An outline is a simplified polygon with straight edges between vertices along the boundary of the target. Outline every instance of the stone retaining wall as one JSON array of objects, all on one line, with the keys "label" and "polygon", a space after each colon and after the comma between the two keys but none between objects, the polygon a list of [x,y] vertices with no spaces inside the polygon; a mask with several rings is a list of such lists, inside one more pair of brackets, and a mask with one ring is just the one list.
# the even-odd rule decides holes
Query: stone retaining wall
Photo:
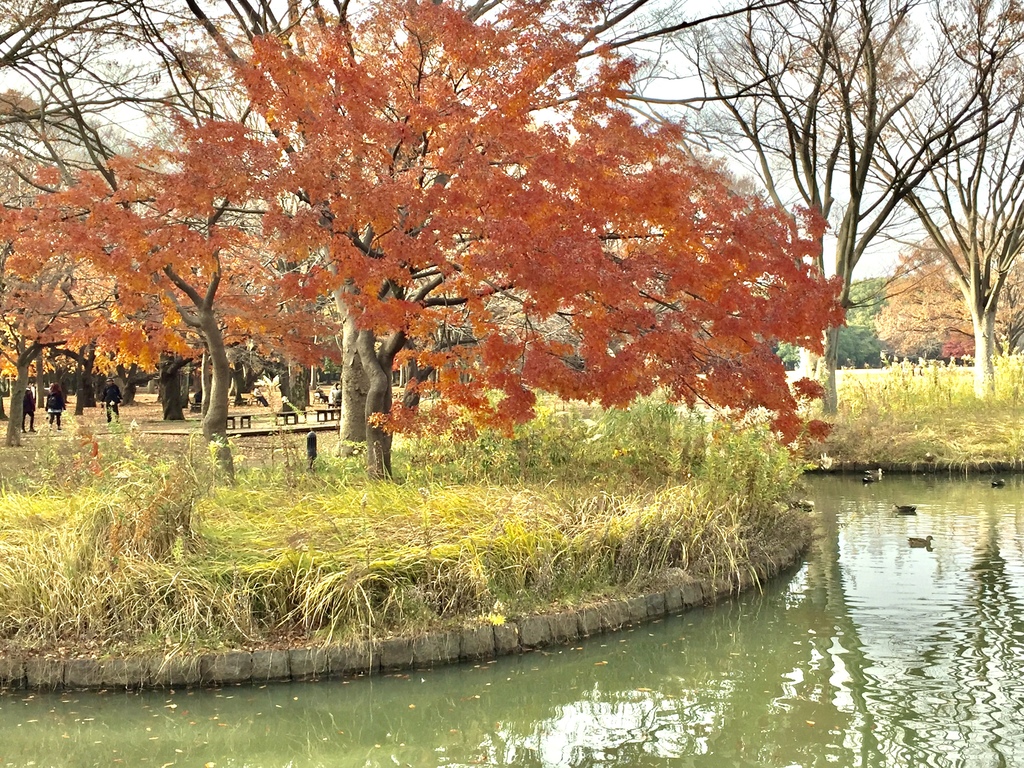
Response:
[{"label": "stone retaining wall", "polygon": [[161,656],[105,659],[0,658],[0,689],[112,689],[210,686],[277,681],[301,681],[382,673],[465,661],[482,660],[559,644],[666,617],[750,589],[797,563],[806,548],[806,543],[795,545],[750,569],[712,583],[700,583],[675,568],[664,576],[665,589],[625,599],[613,600],[564,612],[527,616],[499,625],[476,625],[453,631],[431,633],[412,637],[396,637],[352,645],[289,649],[211,653],[193,657]]}]

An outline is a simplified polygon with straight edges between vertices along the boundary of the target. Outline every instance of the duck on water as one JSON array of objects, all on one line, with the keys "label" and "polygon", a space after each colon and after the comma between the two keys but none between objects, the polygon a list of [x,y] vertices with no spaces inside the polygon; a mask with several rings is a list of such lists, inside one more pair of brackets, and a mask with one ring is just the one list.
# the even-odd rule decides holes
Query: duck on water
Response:
[{"label": "duck on water", "polygon": [[864,474],[862,479],[864,483],[872,483],[882,479],[883,471],[880,467],[874,470],[865,470]]}]

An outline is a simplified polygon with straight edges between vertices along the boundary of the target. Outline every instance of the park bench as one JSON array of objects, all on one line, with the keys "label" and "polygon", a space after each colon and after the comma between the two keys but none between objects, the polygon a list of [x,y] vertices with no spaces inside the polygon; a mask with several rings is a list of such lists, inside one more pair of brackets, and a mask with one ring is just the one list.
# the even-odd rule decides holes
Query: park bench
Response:
[{"label": "park bench", "polygon": [[318,422],[325,422],[336,421],[340,419],[341,409],[339,408],[315,408],[316,420]]},{"label": "park bench", "polygon": [[[275,425],[282,424],[286,425],[293,424],[298,424],[299,420],[300,412],[294,411],[283,411],[274,413]],[[305,415],[303,412],[302,416],[305,420]]]},{"label": "park bench", "polygon": [[[237,417],[239,428],[243,429],[247,428],[251,428],[251,423],[252,415],[240,415]],[[226,418],[226,428],[234,429],[236,424],[236,416],[232,415],[228,415]]]}]

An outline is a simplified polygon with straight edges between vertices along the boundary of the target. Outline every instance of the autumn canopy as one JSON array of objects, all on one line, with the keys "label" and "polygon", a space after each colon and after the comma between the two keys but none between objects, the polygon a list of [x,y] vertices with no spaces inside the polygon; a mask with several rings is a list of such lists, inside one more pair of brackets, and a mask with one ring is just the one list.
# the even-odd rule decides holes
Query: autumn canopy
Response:
[{"label": "autumn canopy", "polygon": [[[780,340],[815,348],[824,327],[839,321],[832,288],[811,266],[819,223],[800,220],[736,189],[722,169],[686,151],[680,131],[638,122],[619,102],[635,69],[630,61],[611,55],[580,58],[582,7],[517,3],[491,19],[473,20],[447,4],[385,1],[351,25],[309,24],[285,39],[258,37],[236,75],[249,105],[244,121],[179,122],[173,146],[145,147],[110,164],[111,174],[79,177],[37,197],[34,205],[6,216],[2,235],[37,268],[48,258],[78,258],[120,285],[123,316],[157,311],[166,326],[185,323],[201,335],[214,362],[214,399],[204,425],[211,440],[224,433],[228,373],[216,363],[231,338],[255,338],[305,362],[324,357],[312,340],[333,334],[344,340],[346,360],[365,378],[364,402],[348,398],[366,426],[371,473],[390,474],[390,436],[395,430],[508,428],[531,417],[537,390],[619,406],[660,388],[675,400],[744,410],[766,406],[783,435],[794,438],[802,427],[775,346]],[[404,364],[413,372],[405,398],[392,404],[392,370]],[[326,296],[341,310],[332,330],[318,308]]]}]

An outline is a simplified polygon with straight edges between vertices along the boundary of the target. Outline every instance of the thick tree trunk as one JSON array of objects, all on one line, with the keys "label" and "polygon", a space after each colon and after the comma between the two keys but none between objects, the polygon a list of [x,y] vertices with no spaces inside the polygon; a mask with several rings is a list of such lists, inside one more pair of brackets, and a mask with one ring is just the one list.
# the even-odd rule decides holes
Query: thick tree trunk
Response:
[{"label": "thick tree trunk", "polygon": [[79,367],[79,379],[75,409],[76,417],[84,414],[86,408],[96,408],[96,397],[94,372],[95,348],[91,344],[80,349],[80,354],[76,357]]},{"label": "thick tree trunk", "polygon": [[838,409],[838,398],[836,373],[838,356],[838,341],[839,327],[827,329],[823,334],[823,354],[819,355],[809,350],[801,349],[800,373],[803,377],[809,378],[821,384],[824,390],[823,401],[823,409],[825,414],[830,415],[836,414]]},{"label": "thick tree trunk", "polygon": [[370,384],[360,358],[357,341],[358,331],[355,320],[350,312],[344,298],[351,289],[346,285],[335,290],[334,295],[337,310],[342,318],[342,335],[341,344],[342,358],[341,381],[341,415],[339,427],[342,455],[350,455],[358,449],[358,445],[367,442],[366,424],[367,400]]},{"label": "thick tree trunk", "polygon": [[243,395],[246,388],[245,383],[245,369],[243,364],[239,363],[235,363],[232,367],[232,383],[233,405],[237,407],[243,405]]},{"label": "thick tree trunk", "polygon": [[972,312],[975,343],[974,385],[975,395],[980,399],[985,399],[993,395],[995,390],[994,367],[993,359],[995,347],[995,310],[983,310]]},{"label": "thick tree trunk", "polygon": [[357,335],[356,343],[362,365],[369,381],[366,403],[366,443],[367,447],[366,464],[370,479],[391,479],[393,475],[391,459],[392,437],[387,421],[392,405],[392,375],[395,356],[406,342],[406,336],[398,331],[379,343],[372,331],[360,330]]},{"label": "thick tree trunk", "polygon": [[348,455],[357,450],[357,446],[367,442],[366,415],[368,411],[367,400],[370,385],[370,381],[362,364],[357,344],[358,332],[354,318],[347,316],[343,326],[342,347],[341,394],[341,416],[340,427],[341,449],[343,455]]},{"label": "thick tree trunk", "polygon": [[198,312],[206,348],[204,362],[208,360],[209,378],[209,387],[205,388],[203,402],[204,413],[202,423],[203,433],[206,440],[216,446],[216,458],[218,465],[227,475],[230,482],[234,483],[234,470],[232,453],[226,435],[226,424],[231,376],[231,368],[221,330],[215,314],[209,310]]},{"label": "thick tree trunk", "polygon": [[394,357],[393,353],[389,355],[387,349],[376,350],[376,338],[372,331],[363,330],[357,333],[357,345],[360,359],[369,383],[366,400],[365,421],[367,454],[366,459],[367,472],[371,479],[388,479],[392,478],[391,450],[392,440],[390,432],[384,429],[381,420],[390,413],[392,402],[391,365]]},{"label": "thick tree trunk", "polygon": [[11,396],[10,417],[7,425],[6,446],[15,447],[22,445],[20,436],[23,424],[23,397],[28,384],[29,370],[32,359],[19,356],[17,367],[17,375],[11,390]]},{"label": "thick tree trunk", "polygon": [[136,363],[129,366],[117,365],[117,373],[124,384],[122,394],[122,406],[128,406],[134,404],[137,394],[139,385],[148,383],[152,378],[152,376],[142,371]]},{"label": "thick tree trunk", "polygon": [[300,410],[305,410],[309,405],[309,391],[310,387],[309,376],[310,369],[303,365],[297,365],[289,364],[288,369],[287,397],[294,407]]},{"label": "thick tree trunk", "polygon": [[170,421],[185,421],[185,416],[184,410],[185,402],[182,391],[181,370],[189,361],[179,358],[163,357],[158,366],[158,374],[159,398],[162,406],[163,420]]}]

